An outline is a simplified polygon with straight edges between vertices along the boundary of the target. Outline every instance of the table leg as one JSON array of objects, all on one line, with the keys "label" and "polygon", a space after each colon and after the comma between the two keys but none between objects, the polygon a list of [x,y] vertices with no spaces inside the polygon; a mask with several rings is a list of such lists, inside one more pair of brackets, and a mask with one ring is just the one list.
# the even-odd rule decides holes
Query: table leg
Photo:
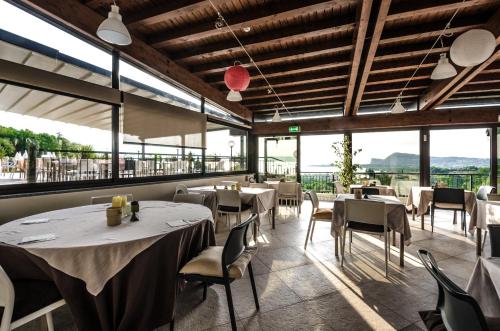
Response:
[{"label": "table leg", "polygon": [[254,240],[256,244],[257,242],[257,225],[254,221],[253,224],[253,228]]},{"label": "table leg", "polygon": [[476,228],[476,254],[477,256],[481,256],[482,240],[482,232],[480,228]]},{"label": "table leg", "polygon": [[338,242],[339,236],[337,231],[335,231],[334,239],[335,243],[334,242],[335,250],[334,248],[335,252],[335,257],[338,257],[339,256],[338,252],[339,244]]},{"label": "table leg", "polygon": [[421,229],[424,230],[424,214],[422,214],[421,217]]},{"label": "table leg", "polygon": [[272,210],[272,228],[274,231],[275,227],[275,221],[276,207],[273,207]]},{"label": "table leg", "polygon": [[400,266],[404,267],[404,237],[403,233],[400,233]]},{"label": "table leg", "polygon": [[412,220],[415,221],[415,208],[412,204],[411,208],[412,210]]}]

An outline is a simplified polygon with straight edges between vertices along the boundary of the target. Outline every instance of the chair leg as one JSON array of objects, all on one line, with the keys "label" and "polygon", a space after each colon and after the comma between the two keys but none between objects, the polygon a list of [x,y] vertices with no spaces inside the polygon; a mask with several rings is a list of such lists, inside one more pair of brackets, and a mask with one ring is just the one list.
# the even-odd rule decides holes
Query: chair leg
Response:
[{"label": "chair leg", "polygon": [[208,286],[207,282],[204,282],[203,287],[204,287],[203,290],[203,301],[205,301],[207,296],[207,290]]},{"label": "chair leg", "polygon": [[226,280],[224,285],[225,287],[228,305],[230,316],[232,330],[235,331],[237,330],[236,322],[232,297],[229,280]]},{"label": "chair leg", "polygon": [[431,232],[433,232],[434,226],[434,208],[431,208]]},{"label": "chair leg", "polygon": [[54,331],[53,319],[52,312],[47,312],[45,316],[46,317],[47,327],[48,331]]},{"label": "chair leg", "polygon": [[312,225],[313,221],[312,217],[309,222],[308,228],[307,232],[304,246],[304,250],[306,250],[307,245],[309,238]]},{"label": "chair leg", "polygon": [[353,234],[352,231],[349,231],[349,254],[353,254],[352,253],[351,249],[352,243]]},{"label": "chair leg", "polygon": [[386,230],[384,233],[384,238],[385,256],[385,277],[387,277],[388,273],[388,238]]},{"label": "chair leg", "polygon": [[456,221],[457,215],[456,214],[456,210],[454,210],[454,214],[453,223],[454,225],[457,224],[457,219]]},{"label": "chair leg", "polygon": [[174,320],[170,321],[169,325],[170,329],[170,331],[174,331],[174,327],[175,323],[174,321],[176,320],[172,319]]},{"label": "chair leg", "polygon": [[256,309],[256,310],[260,310],[260,306],[259,304],[257,292],[255,283],[254,279],[253,270],[251,264],[251,262],[249,262],[248,265],[249,274],[252,288],[254,298]]},{"label": "chair leg", "polygon": [[347,230],[346,226],[344,226],[342,238],[341,253],[341,268],[343,268],[344,258],[345,246],[345,242]]},{"label": "chair leg", "polygon": [[312,229],[311,232],[310,239],[312,242],[313,235],[315,228],[316,221],[313,221]]},{"label": "chair leg", "polygon": [[462,211],[463,224],[464,228],[464,236],[467,237],[467,231],[466,216],[466,212],[464,211]]}]

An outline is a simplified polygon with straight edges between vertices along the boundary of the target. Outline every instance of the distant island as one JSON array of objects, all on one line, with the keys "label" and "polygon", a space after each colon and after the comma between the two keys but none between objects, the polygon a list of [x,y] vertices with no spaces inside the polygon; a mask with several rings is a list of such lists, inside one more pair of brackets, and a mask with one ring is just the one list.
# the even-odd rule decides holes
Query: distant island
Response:
[{"label": "distant island", "polygon": [[[393,153],[384,159],[372,158],[370,163],[361,165],[365,168],[370,168],[378,170],[403,169],[417,169],[419,166],[419,154],[401,153]],[[487,158],[452,157],[431,157],[431,167],[453,169],[461,169],[473,167],[478,168],[488,168],[491,161]]]}]

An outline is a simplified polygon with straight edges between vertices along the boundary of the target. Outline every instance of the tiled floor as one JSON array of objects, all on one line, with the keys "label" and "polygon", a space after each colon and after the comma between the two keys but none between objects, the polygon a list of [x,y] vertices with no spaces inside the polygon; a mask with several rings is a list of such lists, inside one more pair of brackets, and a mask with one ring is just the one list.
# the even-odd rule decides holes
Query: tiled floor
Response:
[{"label": "tiled floor", "polygon": [[[419,330],[423,328],[417,311],[435,308],[437,288],[434,281],[419,262],[416,252],[422,247],[432,251],[445,273],[464,288],[475,263],[475,238],[469,236],[465,239],[458,225],[453,225],[451,212],[441,211],[436,213],[435,233],[430,233],[430,219],[426,216],[426,231],[420,230],[420,221],[410,221],[412,233],[412,244],[405,249],[405,268],[399,267],[399,250],[393,246],[388,279],[384,277],[383,243],[379,238],[365,235],[354,235],[352,254],[347,254],[344,269],[340,269],[340,260],[334,257],[334,241],[330,235],[330,223],[317,223],[313,240],[304,252],[303,248],[310,212],[310,203],[305,201],[300,219],[294,216],[292,211],[282,208],[274,231],[265,219],[258,240],[259,252],[252,262],[261,309],[256,313],[248,276],[231,284],[239,330]],[[176,330],[230,330],[229,317],[224,287],[216,285],[209,288],[206,302],[202,302],[202,288],[197,286],[190,287],[181,294],[177,301]],[[68,312],[63,309],[55,314],[56,330],[72,329]],[[228,232],[222,231],[216,235],[218,243],[223,244]],[[485,254],[489,254],[488,244],[485,249]],[[332,205],[321,202],[325,208]],[[167,325],[159,330],[169,330]]]}]

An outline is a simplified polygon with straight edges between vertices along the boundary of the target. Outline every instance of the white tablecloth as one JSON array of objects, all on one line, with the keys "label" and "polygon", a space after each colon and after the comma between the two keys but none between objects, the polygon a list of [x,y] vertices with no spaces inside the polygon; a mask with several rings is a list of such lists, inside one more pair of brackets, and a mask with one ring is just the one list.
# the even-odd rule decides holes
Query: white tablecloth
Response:
[{"label": "white tablecloth", "polygon": [[[133,258],[170,232],[178,230],[206,220],[213,221],[211,212],[207,207],[198,205],[157,201],[140,201],[139,222],[130,222],[126,218],[120,226],[108,227],[106,221],[106,209],[110,204],[91,205],[48,212],[13,221],[0,226],[0,242],[21,247],[33,254],[43,259],[51,266],[69,275],[83,280],[90,294],[96,295],[102,290],[107,281],[111,278],[130,262]],[[35,235],[50,234],[57,236],[55,240],[22,245],[18,245],[22,238]],[[23,225],[22,220],[48,218],[50,222],[37,224]],[[186,221],[180,226],[171,226],[177,221]]]},{"label": "white tablecloth", "polygon": [[476,200],[476,203],[473,208],[471,216],[471,220],[469,224],[469,232],[474,233],[476,227],[480,229],[486,230],[488,224],[500,224],[500,201],[490,201]]},{"label": "white tablecloth", "polygon": [[466,290],[470,295],[476,299],[485,317],[494,318],[500,318],[500,258],[485,258],[479,257],[477,261],[473,272],[469,280]]},{"label": "white tablecloth", "polygon": [[[428,212],[429,206],[432,202],[433,198],[433,191],[432,187],[412,187],[410,191],[406,203],[407,208],[417,207],[417,216],[423,215]],[[475,204],[476,196],[474,192],[465,190],[464,194],[465,202],[465,208],[466,212],[470,215],[472,214],[472,210]]]}]

